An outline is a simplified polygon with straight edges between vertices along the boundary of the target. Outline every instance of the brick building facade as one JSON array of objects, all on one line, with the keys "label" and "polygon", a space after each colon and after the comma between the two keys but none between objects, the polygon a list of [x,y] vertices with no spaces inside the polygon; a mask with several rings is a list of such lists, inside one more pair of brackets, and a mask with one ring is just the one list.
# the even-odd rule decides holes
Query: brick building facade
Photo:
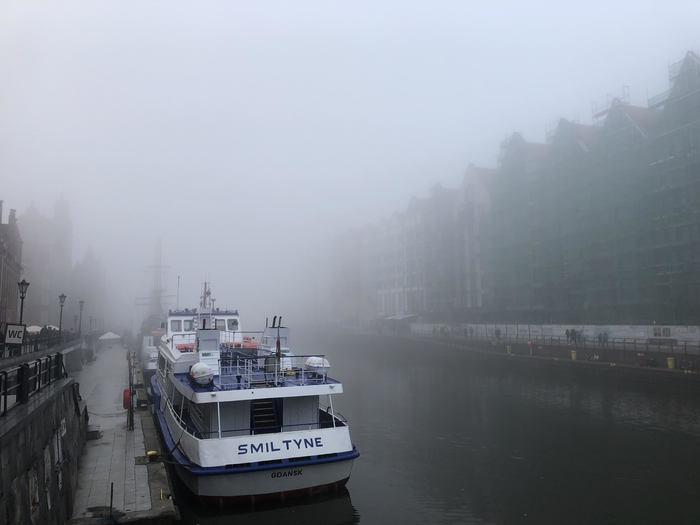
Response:
[{"label": "brick building facade", "polygon": [[6,323],[18,322],[19,316],[18,308],[19,302],[19,293],[17,283],[21,280],[22,270],[22,243],[16,219],[15,210],[10,210],[7,224],[3,222],[2,200],[0,203],[0,334],[4,335]]}]

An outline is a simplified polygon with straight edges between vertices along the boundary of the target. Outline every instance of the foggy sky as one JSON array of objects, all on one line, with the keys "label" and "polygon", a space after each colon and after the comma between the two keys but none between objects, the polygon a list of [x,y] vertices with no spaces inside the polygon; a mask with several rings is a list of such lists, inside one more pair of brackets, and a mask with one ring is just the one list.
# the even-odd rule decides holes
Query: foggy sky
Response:
[{"label": "foggy sky", "polygon": [[202,280],[212,280],[218,306],[240,306],[245,329],[257,329],[265,314],[282,313],[293,320],[308,284],[298,279],[299,268],[332,232],[378,219],[404,207],[411,196],[425,195],[434,182],[455,187],[469,163],[495,167],[500,142],[514,131],[540,142],[560,117],[591,122],[591,103],[630,86],[631,103],[646,105],[647,98],[667,88],[667,65],[700,46],[700,6],[695,2],[589,2],[572,9],[559,2],[406,2],[72,2],[46,3],[6,0],[0,3],[0,199],[21,214],[32,201],[47,215],[61,195],[70,202],[76,261],[91,246],[107,267],[116,312],[123,312],[125,324],[134,317],[134,296],[148,294],[144,267],[152,262],[155,240],[162,238],[168,290],[174,294],[177,275],[182,275],[181,306],[196,306]]}]

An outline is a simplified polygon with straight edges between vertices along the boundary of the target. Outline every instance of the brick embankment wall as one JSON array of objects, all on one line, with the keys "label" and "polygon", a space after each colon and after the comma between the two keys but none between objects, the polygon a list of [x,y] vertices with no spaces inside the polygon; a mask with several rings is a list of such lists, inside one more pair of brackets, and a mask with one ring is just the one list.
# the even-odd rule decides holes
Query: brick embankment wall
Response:
[{"label": "brick embankment wall", "polygon": [[57,381],[31,397],[28,402],[16,407],[0,419],[0,523],[11,525],[40,524],[61,524],[70,519],[77,482],[78,459],[84,446],[87,428],[87,409],[79,397],[78,386],[73,379],[67,378]]}]

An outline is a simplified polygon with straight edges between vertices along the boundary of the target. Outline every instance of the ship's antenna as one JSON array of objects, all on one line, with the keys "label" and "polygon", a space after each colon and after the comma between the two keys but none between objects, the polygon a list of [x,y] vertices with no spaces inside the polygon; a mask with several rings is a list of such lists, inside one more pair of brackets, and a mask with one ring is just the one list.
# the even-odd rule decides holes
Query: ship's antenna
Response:
[{"label": "ship's antenna", "polygon": [[277,365],[275,371],[275,384],[278,384],[278,374],[282,371],[280,370],[281,366],[280,364],[281,358],[281,353],[280,332],[280,328],[278,323],[277,328],[276,353],[276,357]]},{"label": "ship's antenna", "polygon": [[180,281],[180,275],[178,275],[177,278],[177,286],[176,305],[176,310],[179,310],[179,299]]},{"label": "ship's antenna", "polygon": [[278,323],[277,327],[277,331],[276,350],[276,358],[279,366],[279,364],[281,356],[281,352],[280,331],[280,327]]},{"label": "ship's antenna", "polygon": [[212,320],[212,315],[214,315],[214,308],[216,299],[215,298],[211,298],[210,301],[210,307],[211,305],[210,312],[210,316],[209,314],[210,320],[210,326],[213,330],[214,327],[214,324]]}]

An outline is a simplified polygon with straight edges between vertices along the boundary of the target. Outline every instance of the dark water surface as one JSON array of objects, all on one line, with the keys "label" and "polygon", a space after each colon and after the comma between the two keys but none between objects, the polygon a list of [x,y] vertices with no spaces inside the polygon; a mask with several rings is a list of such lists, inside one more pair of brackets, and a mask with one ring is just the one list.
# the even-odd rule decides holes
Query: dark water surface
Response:
[{"label": "dark water surface", "polygon": [[570,372],[559,368],[524,366],[504,358],[494,361],[439,345],[371,336],[295,333],[292,343],[296,353],[325,353],[331,364],[331,376],[343,382],[345,394],[334,397],[334,404],[349,420],[352,439],[360,451],[346,492],[270,507],[231,510],[203,509],[182,496],[179,505],[188,523],[315,523],[327,525],[353,523],[700,523],[700,397],[697,392],[653,385],[580,370]]}]

